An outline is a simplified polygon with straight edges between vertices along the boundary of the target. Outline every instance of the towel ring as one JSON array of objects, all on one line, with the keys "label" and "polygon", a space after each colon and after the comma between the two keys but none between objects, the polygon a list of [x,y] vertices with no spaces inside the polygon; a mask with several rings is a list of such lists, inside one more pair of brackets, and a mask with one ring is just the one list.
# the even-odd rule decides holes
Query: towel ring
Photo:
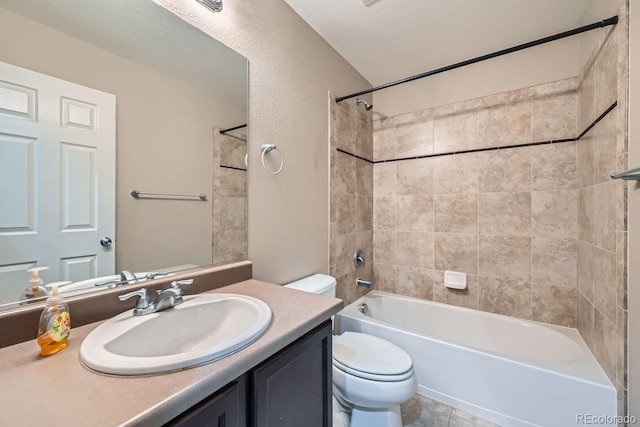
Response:
[{"label": "towel ring", "polygon": [[[262,152],[261,160],[264,168],[270,175],[275,175],[279,174],[282,170],[284,165],[284,159],[283,155],[279,149],[278,150],[275,144],[262,144],[260,148]],[[273,150],[275,150],[280,156],[280,164],[279,168],[275,171],[270,170],[267,166],[265,162],[265,154]]]}]

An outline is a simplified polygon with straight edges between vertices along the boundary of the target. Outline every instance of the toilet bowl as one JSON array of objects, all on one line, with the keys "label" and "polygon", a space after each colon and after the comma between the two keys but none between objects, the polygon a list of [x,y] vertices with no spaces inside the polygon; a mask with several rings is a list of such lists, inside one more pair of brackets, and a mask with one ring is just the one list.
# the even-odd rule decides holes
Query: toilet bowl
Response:
[{"label": "toilet bowl", "polygon": [[411,358],[400,348],[380,338],[362,333],[347,332],[333,338],[333,388],[334,394],[345,410],[351,413],[351,427],[401,427],[400,405],[412,397],[417,388],[417,381],[413,369]]},{"label": "toilet bowl", "polygon": [[[402,427],[400,405],[412,397],[417,389],[417,383],[410,356],[400,348],[381,338],[361,333],[347,332],[341,335],[333,337],[333,417],[334,427]],[[284,286],[303,291],[335,297],[336,279],[330,276],[317,274]]]}]

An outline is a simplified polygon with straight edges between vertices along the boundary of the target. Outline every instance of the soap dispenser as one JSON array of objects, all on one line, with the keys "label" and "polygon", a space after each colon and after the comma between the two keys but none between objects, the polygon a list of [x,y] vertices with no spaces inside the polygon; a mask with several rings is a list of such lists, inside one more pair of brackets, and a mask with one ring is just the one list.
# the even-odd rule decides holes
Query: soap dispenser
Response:
[{"label": "soap dispenser", "polygon": [[45,307],[40,317],[37,341],[41,349],[40,354],[43,356],[48,356],[58,352],[66,347],[68,343],[71,327],[69,309],[62,296],[58,294],[58,286],[72,283],[67,281],[65,282],[58,282],[51,284],[52,294],[46,301]]},{"label": "soap dispenser", "polygon": [[27,272],[31,272],[32,276],[28,284],[21,295],[19,300],[31,300],[35,298],[44,297],[50,296],[49,294],[43,286],[43,280],[39,276],[39,271],[46,270],[51,267],[45,266],[43,267],[38,267],[27,270]]}]

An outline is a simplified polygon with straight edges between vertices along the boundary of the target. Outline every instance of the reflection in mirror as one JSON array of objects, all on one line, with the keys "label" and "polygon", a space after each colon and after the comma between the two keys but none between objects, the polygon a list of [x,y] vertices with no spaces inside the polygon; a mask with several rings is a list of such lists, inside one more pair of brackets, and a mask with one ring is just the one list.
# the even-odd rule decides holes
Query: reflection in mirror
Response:
[{"label": "reflection in mirror", "polygon": [[230,132],[223,129],[214,128],[213,136],[214,158],[213,191],[213,255],[214,263],[233,261],[247,258],[247,188],[246,135],[235,130]]},{"label": "reflection in mirror", "polygon": [[29,294],[31,274],[25,270],[46,265],[51,269],[39,272],[43,285],[68,279],[74,283],[61,289],[67,296],[160,277],[185,268],[243,259],[247,257],[246,196],[246,127],[219,134],[223,130],[247,124],[247,59],[186,23],[151,0],[0,0],[0,304],[15,306],[23,293]]}]

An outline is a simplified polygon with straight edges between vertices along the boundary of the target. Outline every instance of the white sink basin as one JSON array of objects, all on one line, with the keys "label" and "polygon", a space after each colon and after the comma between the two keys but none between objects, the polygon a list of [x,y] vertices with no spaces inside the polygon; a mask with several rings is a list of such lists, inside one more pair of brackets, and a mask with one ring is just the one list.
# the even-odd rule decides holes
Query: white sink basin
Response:
[{"label": "white sink basin", "polygon": [[82,362],[91,369],[108,374],[125,375],[143,375],[174,371],[217,360],[243,348],[259,338],[271,323],[271,310],[267,304],[253,297],[234,294],[203,294],[184,298],[184,303],[164,311],[142,316],[132,316],[132,309],[106,321],[90,333],[82,343],[80,354]]}]

